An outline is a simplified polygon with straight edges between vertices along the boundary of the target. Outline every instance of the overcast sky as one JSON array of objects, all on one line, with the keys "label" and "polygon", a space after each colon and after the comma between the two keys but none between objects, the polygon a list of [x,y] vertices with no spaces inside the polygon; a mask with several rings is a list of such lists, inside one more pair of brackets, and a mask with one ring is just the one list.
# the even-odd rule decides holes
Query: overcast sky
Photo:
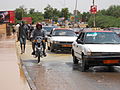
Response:
[{"label": "overcast sky", "polygon": [[[60,9],[65,7],[69,8],[70,12],[74,12],[73,11],[75,8],[75,4],[76,0],[2,0],[0,4],[0,10],[14,10],[19,7],[19,6],[24,5],[24,7],[28,9],[33,8],[35,8],[35,10],[41,11],[43,12],[45,7],[49,4],[53,7],[59,9],[60,11]],[[98,9],[99,10],[108,8],[110,5],[120,5],[120,0],[95,0],[95,4],[97,5]],[[92,1],[94,0],[77,0],[78,2],[77,4],[77,8],[80,12],[84,12],[85,10],[85,12],[89,11],[91,4],[92,6]]]}]

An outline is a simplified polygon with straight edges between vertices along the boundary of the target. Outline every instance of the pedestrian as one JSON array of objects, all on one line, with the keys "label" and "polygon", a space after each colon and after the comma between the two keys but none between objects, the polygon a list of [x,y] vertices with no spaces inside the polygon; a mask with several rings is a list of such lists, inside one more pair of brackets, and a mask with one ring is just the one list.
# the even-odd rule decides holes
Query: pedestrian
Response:
[{"label": "pedestrian", "polygon": [[27,35],[28,26],[22,21],[22,23],[20,24],[18,37],[20,42],[21,52],[21,54],[25,53],[25,47],[26,43]]},{"label": "pedestrian", "polygon": [[14,36],[16,31],[15,29],[15,26],[13,24],[12,28],[12,32]]}]

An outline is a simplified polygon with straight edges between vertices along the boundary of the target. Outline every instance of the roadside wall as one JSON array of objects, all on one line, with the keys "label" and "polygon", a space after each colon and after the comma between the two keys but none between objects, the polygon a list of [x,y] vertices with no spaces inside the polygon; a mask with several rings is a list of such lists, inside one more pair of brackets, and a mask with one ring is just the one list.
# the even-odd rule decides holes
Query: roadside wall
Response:
[{"label": "roadside wall", "polygon": [[6,24],[0,24],[0,37],[7,35],[6,34]]}]

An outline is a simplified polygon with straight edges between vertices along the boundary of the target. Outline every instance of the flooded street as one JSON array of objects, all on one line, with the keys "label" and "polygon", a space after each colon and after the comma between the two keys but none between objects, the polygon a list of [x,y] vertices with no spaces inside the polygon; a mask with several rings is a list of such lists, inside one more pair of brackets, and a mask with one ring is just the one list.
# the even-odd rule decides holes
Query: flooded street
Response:
[{"label": "flooded street", "polygon": [[30,90],[29,86],[24,75],[24,73],[21,67],[18,59],[17,58],[15,44],[15,40],[11,39],[6,39],[4,40],[0,40],[0,81],[1,87],[0,85],[0,90]]},{"label": "flooded street", "polygon": [[28,46],[25,54],[21,55],[21,59],[23,59],[23,63],[26,67],[30,76],[32,79],[34,83],[37,88],[37,90],[119,90],[120,86],[120,78],[119,68],[117,68],[117,70],[112,67],[112,70],[111,68],[103,67],[97,67],[91,68],[86,72],[81,72],[80,68],[80,64],[76,65],[74,65],[72,61],[72,57],[70,53],[64,53],[58,52],[52,53],[49,51],[47,51],[47,57],[42,58],[41,63],[40,65],[37,64],[37,60],[31,56],[31,49],[30,51],[31,46],[29,44]]}]

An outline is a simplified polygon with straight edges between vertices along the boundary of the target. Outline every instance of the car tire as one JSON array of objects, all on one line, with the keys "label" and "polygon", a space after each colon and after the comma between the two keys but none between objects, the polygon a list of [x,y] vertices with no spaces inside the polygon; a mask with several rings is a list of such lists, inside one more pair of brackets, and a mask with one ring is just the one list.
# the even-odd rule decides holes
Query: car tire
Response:
[{"label": "car tire", "polygon": [[48,50],[50,50],[50,47],[48,45]]},{"label": "car tire", "polygon": [[83,72],[87,72],[85,71],[89,69],[89,66],[86,65],[86,62],[83,55],[82,54],[81,65],[81,71]]},{"label": "car tire", "polygon": [[54,49],[50,48],[50,51],[53,52],[54,52]]},{"label": "car tire", "polygon": [[74,53],[73,49],[72,52],[73,62],[74,64],[78,64],[78,60],[74,54]]},{"label": "car tire", "polygon": [[74,64],[78,64],[78,60],[74,55],[73,57],[73,62]]},{"label": "car tire", "polygon": [[51,43],[50,47],[50,51],[53,52],[54,52],[54,49]]}]

